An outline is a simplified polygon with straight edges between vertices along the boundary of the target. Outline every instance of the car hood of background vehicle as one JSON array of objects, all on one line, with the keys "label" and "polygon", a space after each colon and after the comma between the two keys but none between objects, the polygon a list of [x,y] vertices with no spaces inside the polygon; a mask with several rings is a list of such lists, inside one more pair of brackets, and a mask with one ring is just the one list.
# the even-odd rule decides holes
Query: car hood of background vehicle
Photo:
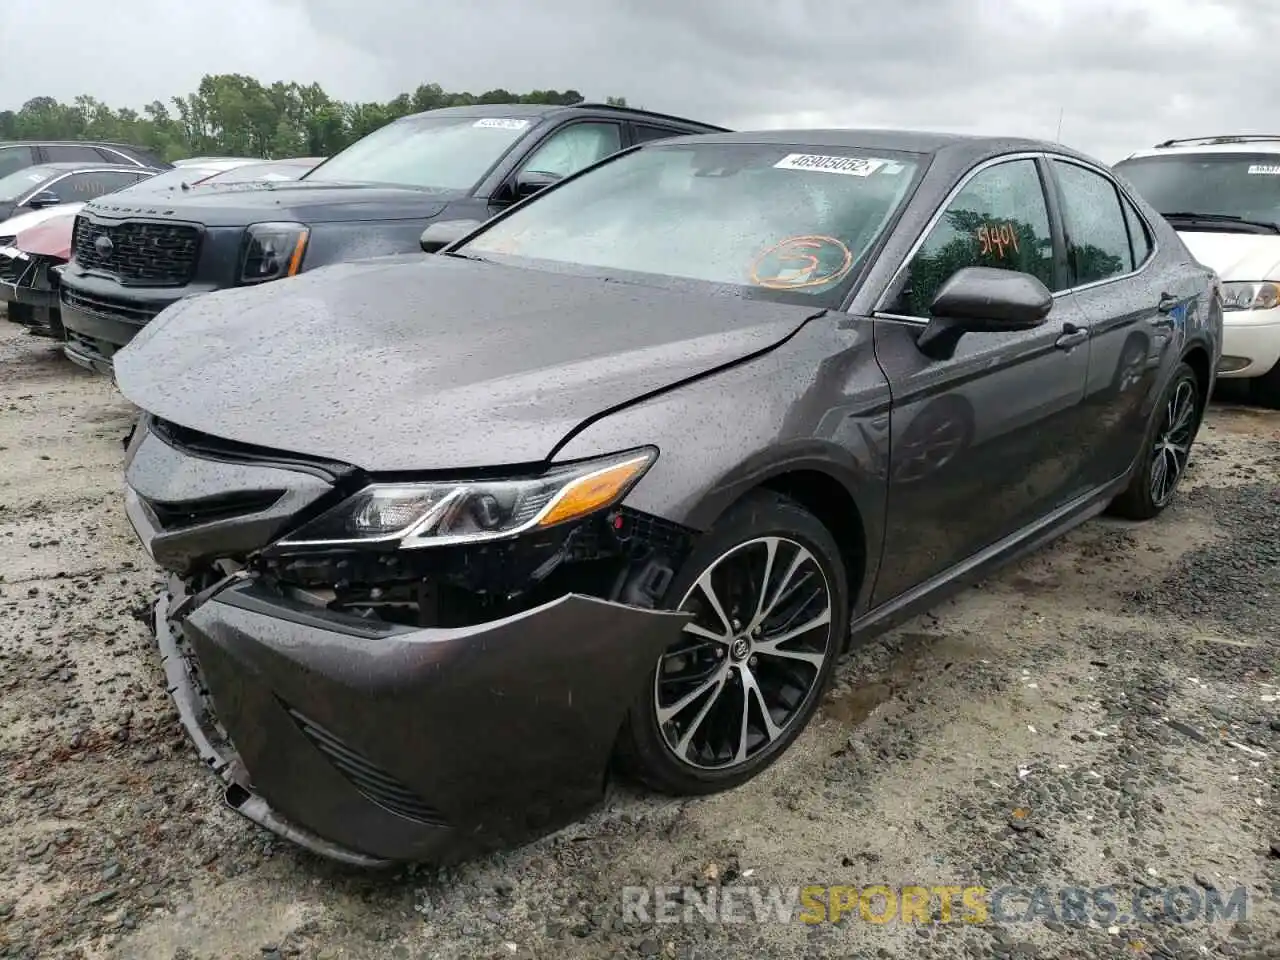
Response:
[{"label": "car hood of background vehicle", "polygon": [[165,420],[229,440],[348,463],[373,471],[421,471],[536,463],[545,459],[573,428],[601,412],[775,346],[819,312],[813,308],[746,300],[732,295],[697,294],[435,256],[407,255],[334,265],[248,290],[221,291],[178,302],[149,324],[113,359],[117,385],[130,402]]},{"label": "car hood of background vehicle", "polygon": [[186,191],[178,188],[147,191],[144,184],[130,190],[102,197],[87,203],[86,212],[109,218],[121,218],[134,216],[199,223],[211,227],[232,227],[267,221],[295,221],[309,223],[429,219],[438,215],[448,201],[460,195],[455,191],[430,191],[369,184],[343,184],[297,181],[195,186]]},{"label": "car hood of background vehicle", "polygon": [[1268,235],[1199,231],[1178,231],[1181,239],[1197,260],[1216,271],[1223,282],[1280,280],[1280,235]]}]

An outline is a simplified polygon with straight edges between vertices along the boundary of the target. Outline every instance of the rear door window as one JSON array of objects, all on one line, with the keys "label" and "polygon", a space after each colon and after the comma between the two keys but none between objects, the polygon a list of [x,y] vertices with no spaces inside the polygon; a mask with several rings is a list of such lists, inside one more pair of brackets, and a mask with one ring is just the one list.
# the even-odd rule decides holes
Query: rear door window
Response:
[{"label": "rear door window", "polygon": [[139,181],[138,173],[125,171],[115,172],[101,171],[72,174],[43,189],[47,189],[65,202],[87,201],[124,188]]},{"label": "rear door window", "polygon": [[99,163],[102,159],[97,151],[92,147],[85,145],[52,144],[43,147],[48,162],[59,163],[67,162],[82,163]]},{"label": "rear door window", "polygon": [[1053,166],[1062,192],[1069,261],[1074,273],[1074,285],[1082,285],[1103,281],[1134,270],[1133,252],[1130,247],[1128,228],[1116,186],[1107,178],[1080,165],[1053,159]]}]

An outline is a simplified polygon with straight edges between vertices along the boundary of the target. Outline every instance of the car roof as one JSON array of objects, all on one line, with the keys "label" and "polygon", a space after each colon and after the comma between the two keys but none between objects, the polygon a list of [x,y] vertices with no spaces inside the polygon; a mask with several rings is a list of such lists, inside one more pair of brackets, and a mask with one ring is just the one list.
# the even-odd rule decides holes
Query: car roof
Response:
[{"label": "car roof", "polygon": [[141,170],[151,170],[155,168],[116,164],[103,160],[97,161],[69,161],[51,162],[35,164],[19,172],[34,170],[50,170],[56,172],[71,172],[85,170],[118,172],[122,166],[128,172],[132,173]]},{"label": "car roof", "polygon": [[1059,143],[1023,138],[964,134],[928,131],[867,128],[863,129],[789,129],[698,134],[683,138],[681,142],[733,143],[778,145],[808,150],[824,148],[891,151],[927,155],[944,155],[956,163],[978,162],[989,157],[1018,152],[1049,152],[1097,164],[1101,162]]},{"label": "car roof", "polygon": [[1124,159],[1131,159],[1182,154],[1260,153],[1265,154],[1280,154],[1280,135],[1252,134],[1230,134],[1214,136],[1164,141],[1151,148],[1135,151]]},{"label": "car roof", "polygon": [[100,146],[116,148],[142,152],[151,152],[148,148],[133,144],[107,140],[70,140],[48,139],[33,139],[31,140],[0,140],[0,147],[11,146],[35,146],[68,145]]},{"label": "car roof", "polygon": [[646,118],[652,121],[665,121],[719,131],[727,128],[697,120],[636,108],[605,104],[584,102],[570,105],[517,103],[468,105],[440,108],[409,115],[402,120],[432,116],[450,116],[484,118],[493,117],[528,118],[544,118],[558,113],[579,111],[584,112],[608,112],[617,114],[620,119],[632,119],[643,122]]}]

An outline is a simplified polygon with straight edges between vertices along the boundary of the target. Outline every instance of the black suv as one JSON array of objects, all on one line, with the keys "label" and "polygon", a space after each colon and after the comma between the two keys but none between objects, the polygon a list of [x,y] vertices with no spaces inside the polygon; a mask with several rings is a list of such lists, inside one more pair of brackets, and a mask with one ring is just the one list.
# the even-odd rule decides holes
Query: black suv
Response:
[{"label": "black suv", "polygon": [[159,200],[107,196],[86,205],[75,220],[71,260],[61,277],[61,307],[68,357],[85,367],[109,374],[112,355],[164,308],[185,297],[224,288],[266,282],[341,261],[433,249],[422,233],[430,224],[474,224],[555,181],[634,144],[673,136],[722,131],[719,127],[652,112],[600,104],[571,105],[482,105],[439,109],[398,119],[366,136],[296,181],[202,188]]},{"label": "black suv", "polygon": [[166,170],[172,166],[150,150],[133,145],[101,141],[0,141],[0,178],[34,165],[52,163],[117,164]]}]

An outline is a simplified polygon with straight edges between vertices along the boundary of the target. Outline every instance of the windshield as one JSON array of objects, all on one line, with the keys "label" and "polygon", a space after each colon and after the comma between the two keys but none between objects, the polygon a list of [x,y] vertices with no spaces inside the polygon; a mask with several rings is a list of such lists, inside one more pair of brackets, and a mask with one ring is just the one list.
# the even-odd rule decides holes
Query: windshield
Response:
[{"label": "windshield", "polygon": [[633,151],[547,193],[489,227],[458,251],[465,254],[512,256],[540,261],[703,281],[740,287],[756,296],[837,307],[860,262],[902,202],[918,170],[915,155],[888,155],[849,150],[733,143],[676,143]]},{"label": "windshield", "polygon": [[40,167],[28,167],[24,169],[0,178],[0,201],[12,201],[24,196],[34,189],[40,184],[52,178],[57,171]]},{"label": "windshield", "polygon": [[1280,224],[1280,154],[1221,153],[1139,158],[1122,161],[1113,168],[1130,181],[1138,192],[1162,214],[1191,213],[1238,217],[1242,219]]},{"label": "windshield", "polygon": [[532,127],[533,121],[526,118],[428,117],[395,121],[362,138],[301,179],[309,181],[334,182],[374,182],[437,190],[464,191],[473,187],[520,137]]}]

